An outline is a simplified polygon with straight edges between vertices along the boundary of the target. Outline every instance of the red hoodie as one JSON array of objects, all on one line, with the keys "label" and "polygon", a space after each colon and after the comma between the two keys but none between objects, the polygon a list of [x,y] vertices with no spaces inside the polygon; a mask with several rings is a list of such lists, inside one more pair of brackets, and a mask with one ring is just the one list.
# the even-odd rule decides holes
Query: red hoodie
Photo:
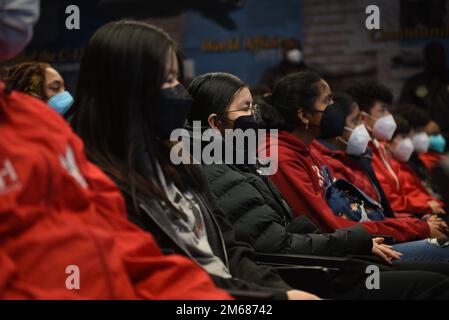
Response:
[{"label": "red hoodie", "polygon": [[406,164],[402,164],[391,158],[385,148],[385,143],[376,141],[370,142],[373,152],[373,158],[372,165],[377,177],[389,200],[394,211],[399,212],[419,214],[431,213],[428,201],[433,200],[440,202],[431,196],[425,189],[419,179],[410,169]]},{"label": "red hoodie", "polygon": [[[332,232],[337,229],[351,226],[359,222],[351,221],[335,215],[332,210],[328,207],[323,195],[324,191],[323,185],[324,181],[321,171],[321,167],[325,165],[329,166],[320,155],[293,135],[285,131],[280,131],[278,143],[272,138],[268,147],[272,153],[277,144],[278,152],[278,171],[270,178],[293,208],[293,213],[295,216],[306,215],[313,220],[321,227],[324,232]],[[428,237],[430,232],[427,224],[415,219],[411,220],[402,220],[402,218],[388,218],[383,221],[376,221],[362,222],[361,224],[373,235],[381,234],[394,236],[398,242],[402,242],[421,239]]]},{"label": "red hoodie", "polygon": [[[0,82],[0,275],[0,299],[229,299],[230,295],[215,287],[207,273],[189,259],[176,255],[163,255],[150,235],[128,222],[121,193],[109,179],[95,166],[86,160],[81,142],[61,117],[45,104],[31,97],[18,93],[4,94],[4,85]],[[70,290],[79,282],[79,289]]]}]

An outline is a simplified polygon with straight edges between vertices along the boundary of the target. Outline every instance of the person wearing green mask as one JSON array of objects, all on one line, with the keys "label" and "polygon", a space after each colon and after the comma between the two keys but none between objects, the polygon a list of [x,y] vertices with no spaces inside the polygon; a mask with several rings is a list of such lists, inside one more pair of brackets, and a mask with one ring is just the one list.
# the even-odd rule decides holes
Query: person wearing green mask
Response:
[{"label": "person wearing green mask", "polygon": [[446,149],[446,145],[447,145],[445,137],[441,134],[441,130],[439,126],[436,122],[432,120],[427,125],[425,128],[425,132],[429,135],[429,148],[428,152],[420,154],[420,158],[421,160],[429,171],[433,169],[440,161],[447,159],[444,153]]}]

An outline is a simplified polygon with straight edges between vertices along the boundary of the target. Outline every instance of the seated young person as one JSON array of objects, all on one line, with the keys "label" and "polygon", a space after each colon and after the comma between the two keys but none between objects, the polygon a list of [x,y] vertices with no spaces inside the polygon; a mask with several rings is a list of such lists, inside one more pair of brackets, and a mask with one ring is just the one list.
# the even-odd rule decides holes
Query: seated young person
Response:
[{"label": "seated young person", "polygon": [[31,62],[27,62],[10,67],[7,73],[8,83],[11,89],[31,95],[45,102],[59,114],[64,115],[72,105],[74,101],[72,96],[65,88],[64,80],[58,71],[56,70],[50,65],[46,63]]},{"label": "seated young person", "polygon": [[424,130],[429,136],[429,150],[419,155],[420,160],[422,161],[429,172],[431,172],[433,168],[441,162],[447,160],[445,153],[447,143],[445,137],[441,134],[441,130],[439,126],[435,121],[431,120],[426,126]]}]

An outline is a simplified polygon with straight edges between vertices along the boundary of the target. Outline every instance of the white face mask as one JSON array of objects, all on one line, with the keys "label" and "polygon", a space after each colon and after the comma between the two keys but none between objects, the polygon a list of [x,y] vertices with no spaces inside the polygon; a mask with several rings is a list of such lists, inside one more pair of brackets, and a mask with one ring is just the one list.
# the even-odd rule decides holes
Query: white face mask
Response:
[{"label": "white face mask", "polygon": [[373,128],[373,134],[376,139],[384,141],[390,141],[392,138],[396,130],[397,126],[397,125],[392,115],[387,115],[389,116],[385,116],[378,119],[377,120]]},{"label": "white face mask", "polygon": [[365,152],[368,145],[371,139],[369,134],[365,126],[362,124],[353,129],[345,126],[345,129],[352,132],[350,137],[347,142],[341,139],[346,145],[346,153],[350,155],[356,156],[360,156]]},{"label": "white face mask", "polygon": [[39,16],[40,0],[2,0],[0,7],[0,62],[8,60],[14,57],[22,51],[31,39],[33,31],[33,26],[38,19]]},{"label": "white face mask", "polygon": [[415,134],[412,141],[413,141],[414,149],[415,151],[419,153],[423,153],[427,152],[429,148],[430,142],[429,136],[424,132],[420,132],[422,133]]},{"label": "white face mask", "polygon": [[409,138],[405,138],[407,139],[404,139],[398,144],[393,152],[393,154],[396,160],[403,163],[408,162],[414,150],[413,143],[411,139]]},{"label": "white face mask", "polygon": [[290,63],[297,64],[301,63],[303,59],[303,52],[298,49],[294,49],[287,52],[287,59]]}]

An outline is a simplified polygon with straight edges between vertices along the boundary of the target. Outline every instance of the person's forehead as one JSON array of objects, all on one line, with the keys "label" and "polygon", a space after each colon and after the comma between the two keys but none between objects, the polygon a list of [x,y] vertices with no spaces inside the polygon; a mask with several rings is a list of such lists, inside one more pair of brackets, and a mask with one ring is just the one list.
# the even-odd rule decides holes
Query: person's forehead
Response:
[{"label": "person's forehead", "polygon": [[378,111],[382,111],[382,109],[385,109],[385,111],[388,111],[388,105],[385,103],[381,101],[375,101],[373,107],[374,110]]},{"label": "person's forehead", "polygon": [[51,68],[47,68],[46,71],[46,76],[47,82],[50,82],[58,80],[62,80],[62,78],[60,74],[55,69]]},{"label": "person's forehead", "polygon": [[248,88],[244,88],[240,90],[236,93],[233,103],[234,101],[234,104],[239,104],[245,102],[252,101],[252,97],[250,92]]},{"label": "person's forehead", "polygon": [[319,83],[320,93],[321,91],[321,96],[327,96],[332,93],[329,85],[323,80],[322,79]]}]

